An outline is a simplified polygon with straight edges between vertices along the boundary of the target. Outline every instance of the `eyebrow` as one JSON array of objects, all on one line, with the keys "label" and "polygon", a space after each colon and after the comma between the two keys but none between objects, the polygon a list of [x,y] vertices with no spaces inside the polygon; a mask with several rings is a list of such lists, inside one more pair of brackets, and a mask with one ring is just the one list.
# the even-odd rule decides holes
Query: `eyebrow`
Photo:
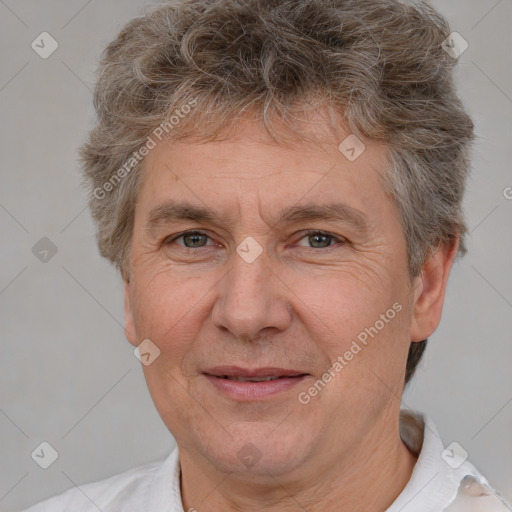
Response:
[{"label": "eyebrow", "polygon": [[[366,232],[369,227],[367,216],[361,211],[343,203],[326,203],[322,204],[313,203],[309,204],[292,206],[284,209],[273,219],[268,220],[273,229],[277,224],[288,224],[307,221],[340,221],[351,224],[362,232]],[[160,226],[185,220],[213,224],[220,224],[221,219],[208,207],[195,205],[185,201],[168,201],[151,209],[145,229],[152,230]],[[233,226],[238,216],[226,216],[223,220],[226,225]]]}]

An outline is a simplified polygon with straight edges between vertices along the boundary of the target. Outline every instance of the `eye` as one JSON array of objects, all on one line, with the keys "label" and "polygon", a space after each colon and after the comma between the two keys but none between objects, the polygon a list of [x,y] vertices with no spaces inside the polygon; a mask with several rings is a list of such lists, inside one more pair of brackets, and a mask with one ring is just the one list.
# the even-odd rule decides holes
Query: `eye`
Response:
[{"label": "eye", "polygon": [[307,243],[311,244],[310,248],[317,249],[327,248],[333,245],[331,243],[332,241],[342,243],[342,244],[347,242],[346,240],[340,237],[337,237],[328,233],[321,231],[307,230],[305,234],[300,240],[307,239]]},{"label": "eye", "polygon": [[164,242],[165,245],[169,245],[174,242],[180,239],[183,239],[183,244],[177,244],[191,249],[204,247],[206,244],[206,240],[210,238],[207,234],[199,231],[189,231],[176,236],[168,238]]},{"label": "eye", "polygon": [[[299,242],[306,239],[310,249],[319,249],[328,248],[332,246],[337,242],[342,244],[348,241],[342,237],[338,237],[326,232],[315,230],[307,230],[299,240]],[[182,243],[176,244],[188,249],[196,249],[208,246],[207,242],[210,238],[206,233],[195,230],[194,231],[190,231],[171,237],[167,238],[164,242],[165,245],[170,245],[178,240],[182,240]],[[296,244],[300,246],[304,245],[300,243]]]}]

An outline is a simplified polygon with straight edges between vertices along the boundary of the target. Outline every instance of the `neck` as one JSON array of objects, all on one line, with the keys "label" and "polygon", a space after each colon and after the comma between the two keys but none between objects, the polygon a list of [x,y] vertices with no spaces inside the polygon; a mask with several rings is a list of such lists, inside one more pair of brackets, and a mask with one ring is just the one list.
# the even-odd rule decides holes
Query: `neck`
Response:
[{"label": "neck", "polygon": [[268,475],[268,479],[252,478],[250,474],[227,473],[220,471],[195,453],[180,449],[180,462],[182,471],[181,490],[184,510],[197,510],[204,512],[259,511],[263,508],[270,512],[295,512],[301,508],[312,512],[335,510],[339,512],[352,512],[362,510],[385,512],[405,487],[411,476],[417,457],[409,451],[400,438],[397,422],[385,428],[375,428],[349,453],[332,459],[330,450],[328,463],[318,460],[321,454],[309,463],[304,465],[292,475]]}]

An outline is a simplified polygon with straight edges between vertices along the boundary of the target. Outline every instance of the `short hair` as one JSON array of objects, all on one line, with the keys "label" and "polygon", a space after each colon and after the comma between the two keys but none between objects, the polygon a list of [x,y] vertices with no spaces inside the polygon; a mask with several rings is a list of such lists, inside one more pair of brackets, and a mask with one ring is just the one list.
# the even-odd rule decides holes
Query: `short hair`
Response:
[{"label": "short hair", "polygon": [[[126,282],[130,275],[130,249],[136,197],[143,173],[143,157],[162,135],[171,140],[194,138],[201,141],[212,141],[227,137],[242,114],[253,114],[278,144],[291,140],[310,140],[297,126],[302,114],[325,111],[332,126],[345,127],[361,139],[383,143],[389,148],[389,161],[381,180],[396,204],[402,221],[411,278],[419,275],[426,259],[440,244],[458,242],[458,257],[466,253],[465,236],[467,231],[462,206],[474,126],[455,91],[452,72],[457,60],[442,48],[451,31],[446,20],[427,3],[384,0],[177,0],[165,2],[142,16],[129,21],[102,54],[94,97],[98,121],[80,151],[91,214],[97,225],[97,241],[100,253],[116,266]],[[425,348],[425,341],[411,344],[406,373],[406,383],[411,378]]]}]

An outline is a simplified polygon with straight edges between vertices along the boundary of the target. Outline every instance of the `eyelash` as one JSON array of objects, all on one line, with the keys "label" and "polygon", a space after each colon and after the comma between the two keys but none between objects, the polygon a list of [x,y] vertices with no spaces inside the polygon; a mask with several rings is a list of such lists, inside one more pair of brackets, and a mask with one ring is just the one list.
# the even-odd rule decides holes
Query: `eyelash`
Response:
[{"label": "eyelash", "polygon": [[[333,240],[343,244],[348,243],[347,239],[333,235],[327,232],[319,230],[306,230],[298,241],[300,241],[304,238],[314,235],[319,235],[327,237]],[[188,235],[203,235],[207,237],[211,240],[208,234],[201,231],[193,230],[184,232],[172,238],[168,238],[164,240],[164,245],[169,245],[179,239],[184,237]],[[193,250],[202,248],[208,246],[193,248],[182,246],[185,249]],[[329,245],[323,249],[325,250],[333,247],[335,245]],[[320,250],[317,248],[309,247],[309,249]]]}]

